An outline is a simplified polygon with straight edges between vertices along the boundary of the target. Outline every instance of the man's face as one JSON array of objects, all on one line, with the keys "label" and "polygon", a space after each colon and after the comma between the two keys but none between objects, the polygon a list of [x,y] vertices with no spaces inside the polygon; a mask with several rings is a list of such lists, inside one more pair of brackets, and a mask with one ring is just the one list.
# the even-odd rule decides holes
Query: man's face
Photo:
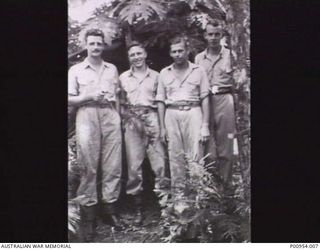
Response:
[{"label": "man's face", "polygon": [[140,68],[144,66],[145,65],[145,61],[147,56],[147,54],[144,48],[142,48],[139,46],[132,46],[128,51],[128,58],[130,63],[133,67]]},{"label": "man's face", "polygon": [[104,49],[104,45],[103,38],[100,36],[88,36],[86,42],[86,47],[88,54],[88,56],[93,57],[101,57],[102,53]]},{"label": "man's face", "polygon": [[222,40],[223,34],[222,29],[219,27],[215,27],[211,25],[209,25],[206,27],[206,31],[204,36],[208,43],[208,46],[211,47],[218,47],[220,44],[221,38]]},{"label": "man's face", "polygon": [[179,42],[181,43],[173,44],[170,47],[170,55],[174,61],[175,64],[180,65],[185,63],[188,59],[189,52],[184,43],[183,42]]}]

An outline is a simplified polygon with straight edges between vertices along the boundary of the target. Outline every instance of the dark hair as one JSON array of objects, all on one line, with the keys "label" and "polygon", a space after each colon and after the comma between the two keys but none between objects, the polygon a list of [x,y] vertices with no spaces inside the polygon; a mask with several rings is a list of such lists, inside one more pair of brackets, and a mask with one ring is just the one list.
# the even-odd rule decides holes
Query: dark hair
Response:
[{"label": "dark hair", "polygon": [[225,31],[223,26],[219,21],[215,20],[212,20],[208,22],[205,27],[205,31],[207,30],[207,26],[213,26],[215,28],[219,28],[224,34],[224,30]]},{"label": "dark hair", "polygon": [[133,41],[129,44],[128,44],[126,48],[127,48],[127,52],[128,51],[133,47],[137,46],[141,48],[145,49],[145,48],[142,43],[141,43],[137,41]]},{"label": "dark hair", "polygon": [[87,41],[87,37],[90,36],[100,36],[102,39],[104,43],[104,39],[105,37],[103,31],[100,29],[95,28],[93,29],[88,29],[85,33],[85,41]]},{"label": "dark hair", "polygon": [[169,44],[170,46],[174,44],[183,43],[184,43],[186,49],[188,49],[190,46],[189,40],[187,36],[183,35],[178,35],[174,36],[171,40],[170,38]]}]

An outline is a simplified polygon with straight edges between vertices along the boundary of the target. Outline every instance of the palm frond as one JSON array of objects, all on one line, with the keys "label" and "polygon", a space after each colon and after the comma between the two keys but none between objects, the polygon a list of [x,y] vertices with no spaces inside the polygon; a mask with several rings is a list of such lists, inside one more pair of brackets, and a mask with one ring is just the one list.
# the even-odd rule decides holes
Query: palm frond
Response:
[{"label": "palm frond", "polygon": [[147,0],[130,0],[132,1],[120,2],[119,5],[112,11],[111,15],[115,17],[117,16],[123,21],[127,22],[131,25],[140,21],[151,21],[153,17],[154,18],[158,18],[159,20],[163,19],[166,13],[166,10],[161,3],[153,0],[145,1]]}]

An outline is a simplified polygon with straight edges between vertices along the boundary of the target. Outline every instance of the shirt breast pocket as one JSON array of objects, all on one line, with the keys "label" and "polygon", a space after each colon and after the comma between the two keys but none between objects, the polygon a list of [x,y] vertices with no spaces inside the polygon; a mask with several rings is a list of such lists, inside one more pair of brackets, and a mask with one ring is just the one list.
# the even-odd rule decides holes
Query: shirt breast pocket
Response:
[{"label": "shirt breast pocket", "polygon": [[142,90],[143,94],[147,97],[155,98],[157,89],[156,88],[155,84],[152,84],[144,86],[144,88]]},{"label": "shirt breast pocket", "polygon": [[186,84],[185,84],[188,89],[192,91],[197,89],[199,87],[200,83],[200,79],[199,79],[196,77],[192,77],[186,80]]},{"label": "shirt breast pocket", "polygon": [[156,80],[152,79],[146,79],[142,84],[141,88],[142,87],[144,89],[149,92],[153,92],[157,90],[157,88],[158,84],[157,84]]},{"label": "shirt breast pocket", "polygon": [[114,78],[113,78],[108,75],[105,75],[101,77],[101,84],[104,85],[115,85],[116,82]]},{"label": "shirt breast pocket", "polygon": [[174,91],[174,84],[173,84],[175,80],[174,78],[167,78],[166,80],[165,78],[164,86],[166,90],[167,93],[170,94]]},{"label": "shirt breast pocket", "polygon": [[78,89],[81,93],[89,93],[95,91],[96,87],[95,82],[93,78],[89,78],[88,76],[84,75],[80,75],[77,77]]},{"label": "shirt breast pocket", "polygon": [[89,85],[92,85],[94,83],[94,79],[87,76],[87,75],[81,74],[83,75],[79,75],[77,78],[77,81],[80,87],[85,87]]},{"label": "shirt breast pocket", "polygon": [[222,62],[218,65],[217,66],[215,70],[215,76],[217,77],[224,76],[229,73],[231,72],[231,70],[229,66],[228,68],[227,62]]},{"label": "shirt breast pocket", "polygon": [[128,84],[125,89],[126,92],[129,93],[134,93],[136,90],[137,92],[138,86],[135,86],[132,84]]},{"label": "shirt breast pocket", "polygon": [[116,81],[114,79],[107,76],[103,76],[101,79],[100,84],[98,85],[100,85],[102,90],[105,91],[110,92],[114,92],[116,87]]}]

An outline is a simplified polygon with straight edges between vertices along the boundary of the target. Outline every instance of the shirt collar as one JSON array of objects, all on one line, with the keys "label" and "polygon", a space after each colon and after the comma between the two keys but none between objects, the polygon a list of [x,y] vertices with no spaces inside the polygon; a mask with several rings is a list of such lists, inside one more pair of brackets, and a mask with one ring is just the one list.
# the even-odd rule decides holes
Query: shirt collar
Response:
[{"label": "shirt collar", "polygon": [[[205,49],[203,57],[203,59],[207,59],[211,60],[211,57],[208,52],[208,48],[206,49]],[[224,46],[221,46],[220,52],[219,52],[218,56],[221,57],[222,57],[223,54],[226,49],[225,50]]]},{"label": "shirt collar", "polygon": [[[190,62],[189,60],[188,63],[188,71],[189,69],[192,70],[198,68],[199,66],[195,64]],[[174,63],[170,65],[169,64],[168,68],[169,72],[170,70],[171,72],[174,67]]]},{"label": "shirt collar", "polygon": [[[95,69],[89,61],[88,58],[84,58],[86,59],[83,61],[83,64],[84,68],[91,67],[89,68]],[[102,60],[102,65],[107,68],[109,67],[107,62],[103,61]]]},{"label": "shirt collar", "polygon": [[[133,77],[134,75],[133,67],[131,65],[129,72],[129,76],[128,74],[129,77]],[[146,77],[150,77],[151,73],[150,69],[148,66],[147,69]]]}]

